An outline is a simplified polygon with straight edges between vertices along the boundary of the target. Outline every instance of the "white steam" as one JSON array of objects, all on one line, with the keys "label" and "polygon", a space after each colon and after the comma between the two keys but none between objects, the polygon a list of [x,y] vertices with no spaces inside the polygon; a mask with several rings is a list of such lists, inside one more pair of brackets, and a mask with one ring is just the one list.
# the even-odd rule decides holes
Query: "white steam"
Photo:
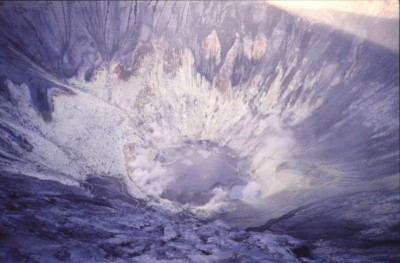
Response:
[{"label": "white steam", "polygon": [[168,168],[163,167],[160,163],[153,160],[145,155],[141,155],[136,157],[136,159],[129,164],[131,171],[131,177],[139,187],[147,193],[155,197],[160,197],[160,196],[169,184],[175,180],[174,175]]}]

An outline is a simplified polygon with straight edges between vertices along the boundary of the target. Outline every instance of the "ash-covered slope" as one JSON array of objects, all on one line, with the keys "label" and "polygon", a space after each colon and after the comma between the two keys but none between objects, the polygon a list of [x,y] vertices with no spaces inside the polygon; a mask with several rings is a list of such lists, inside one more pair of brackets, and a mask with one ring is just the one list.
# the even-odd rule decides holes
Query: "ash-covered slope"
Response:
[{"label": "ash-covered slope", "polygon": [[[399,58],[398,49],[391,49],[368,37],[380,35],[391,38],[384,42],[393,43],[398,39],[398,19],[329,11],[347,24],[358,25],[356,34],[285,12],[264,2],[138,2],[53,2],[27,3],[1,2],[0,7],[0,170],[4,173],[27,175],[76,186],[83,185],[94,176],[118,178],[133,198],[138,198],[156,207],[162,206],[174,212],[188,211],[202,217],[222,218],[231,224],[250,231],[274,230],[312,241],[323,240],[321,247],[340,246],[356,256],[364,253],[363,247],[383,247],[389,251],[386,256],[372,249],[377,256],[373,260],[390,260],[398,242],[399,226]],[[340,261],[340,252],[320,250],[320,256]]]}]

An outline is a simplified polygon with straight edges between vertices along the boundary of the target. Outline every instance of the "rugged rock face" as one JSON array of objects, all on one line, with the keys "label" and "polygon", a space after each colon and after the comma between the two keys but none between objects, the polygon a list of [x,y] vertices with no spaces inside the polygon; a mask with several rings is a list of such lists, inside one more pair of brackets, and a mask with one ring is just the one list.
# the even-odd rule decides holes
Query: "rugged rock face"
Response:
[{"label": "rugged rock face", "polygon": [[[38,227],[45,232],[56,227],[65,213],[83,218],[74,228],[75,232],[94,221],[99,228],[105,214],[113,214],[107,224],[87,249],[69,249],[62,233],[58,241],[64,244],[51,252],[57,260],[78,260],[77,252],[88,260],[96,261],[107,255],[114,258],[141,256],[140,260],[174,259],[157,253],[160,246],[148,247],[155,239],[158,226],[166,227],[183,216],[182,226],[172,226],[167,232],[188,234],[197,223],[218,230],[218,226],[195,218],[224,220],[230,225],[224,234],[214,234],[217,243],[231,235],[245,235],[243,242],[216,245],[192,261],[231,260],[225,253],[239,249],[238,261],[296,260],[295,254],[320,260],[346,261],[350,260],[391,261],[399,241],[399,88],[398,5],[389,2],[379,13],[331,11],[320,12],[326,19],[309,19],[303,14],[288,12],[266,2],[143,2],[78,2],[0,3],[0,162],[1,182],[14,188],[25,182],[30,201],[37,199],[42,206],[32,207],[33,211],[40,211],[48,225]],[[26,218],[21,229],[2,230],[2,244],[17,240],[14,245],[1,245],[2,258],[23,257],[43,261],[50,253],[26,248],[37,239],[40,247],[47,244],[40,232],[28,233],[30,208],[12,199],[4,186],[2,227],[19,225],[16,215]],[[158,218],[150,222],[150,233],[129,227],[127,244],[137,235],[147,236],[143,252],[133,252],[137,246],[127,245],[127,253],[118,243],[96,247],[123,230],[119,226],[113,230],[112,221],[124,220],[123,212],[125,207],[136,223],[146,221],[142,214]],[[276,242],[289,253],[268,251],[264,258],[258,254],[263,248],[251,248],[251,240],[262,239],[267,247],[282,237],[272,234],[256,234],[265,231],[284,233],[310,242],[294,248],[301,241]],[[179,259],[190,260],[185,255],[197,255],[196,244],[180,236],[183,251],[171,250]],[[72,190],[73,198],[62,203],[46,203],[46,191],[52,184],[55,196]],[[93,202],[93,195],[107,203],[101,212]],[[118,201],[106,194],[118,184]],[[132,202],[143,204],[139,214],[132,206]],[[90,204],[89,208],[74,200],[83,198]],[[359,10],[376,10],[373,2],[369,8],[364,6]],[[79,237],[69,237],[78,242],[88,242]],[[60,182],[39,181],[26,176]],[[394,10],[396,16],[383,16]],[[221,255],[213,250],[221,246]]]},{"label": "rugged rock face", "polygon": [[185,212],[175,213],[158,208],[150,207],[144,202],[121,194],[120,189],[124,185],[113,178],[92,178],[84,184],[88,191],[75,187],[66,186],[59,183],[11,174],[1,174],[1,202],[2,216],[0,220],[1,231],[0,240],[1,247],[0,258],[3,262],[119,262],[153,262],[158,261],[171,262],[209,262],[213,261],[224,262],[298,262],[298,258],[292,250],[299,249],[303,242],[289,236],[269,233],[251,234],[232,228],[225,223],[218,220],[211,222],[196,219]]}]

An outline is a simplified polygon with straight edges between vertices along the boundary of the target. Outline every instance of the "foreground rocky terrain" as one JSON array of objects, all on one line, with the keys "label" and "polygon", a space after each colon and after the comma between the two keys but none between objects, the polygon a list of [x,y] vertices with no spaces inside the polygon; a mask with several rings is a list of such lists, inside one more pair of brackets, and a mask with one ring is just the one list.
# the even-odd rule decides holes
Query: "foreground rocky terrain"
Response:
[{"label": "foreground rocky terrain", "polygon": [[7,262],[157,262],[298,262],[301,256],[310,257],[308,249],[302,242],[289,236],[270,233],[251,233],[232,228],[221,220],[209,221],[200,220],[185,212],[175,213],[158,208],[149,206],[144,202],[127,196],[121,189],[122,185],[114,179],[89,180],[84,186],[91,191],[76,187],[65,186],[57,182],[36,179],[28,177],[2,173],[0,191],[0,261]]}]

